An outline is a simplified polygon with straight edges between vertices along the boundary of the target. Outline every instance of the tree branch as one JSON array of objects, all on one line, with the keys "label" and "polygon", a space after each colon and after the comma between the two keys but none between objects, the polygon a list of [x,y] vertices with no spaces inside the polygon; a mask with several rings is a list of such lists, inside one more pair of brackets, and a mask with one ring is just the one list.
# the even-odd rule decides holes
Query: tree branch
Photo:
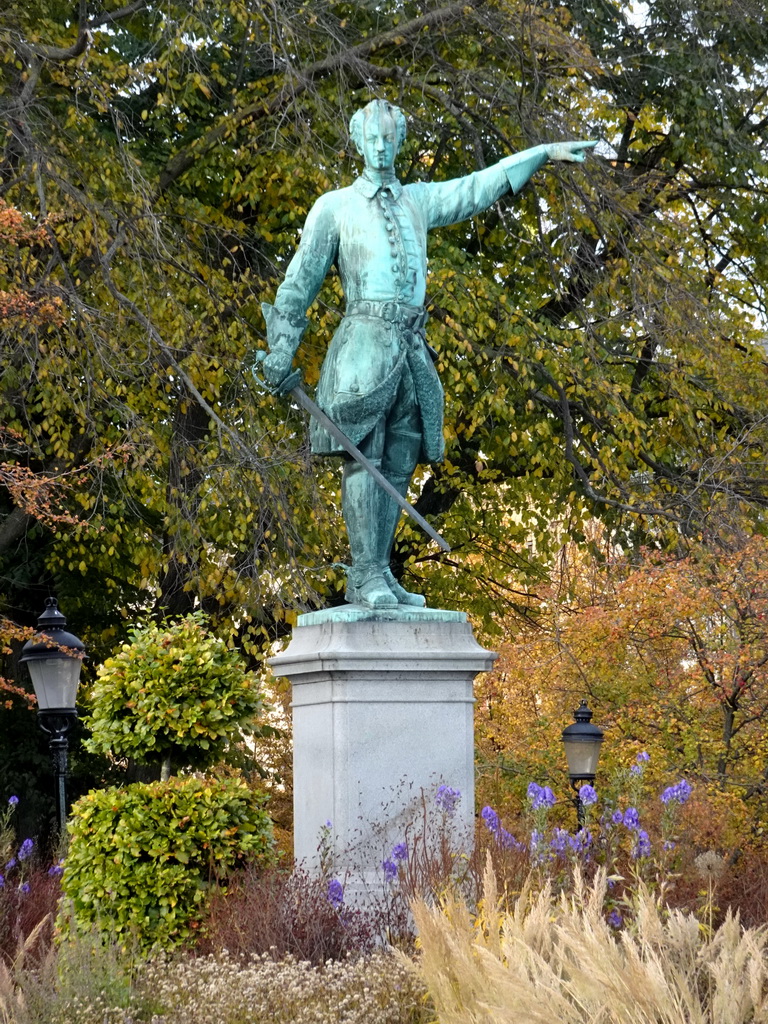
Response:
[{"label": "tree branch", "polygon": [[223,421],[202,395],[189,376],[179,363],[153,323],[132,300],[118,289],[113,280],[108,266],[102,253],[94,245],[93,250],[94,259],[101,268],[106,287],[121,306],[129,311],[144,328],[160,350],[167,365],[171,367],[185,386],[190,394],[222,433],[227,436],[244,459],[262,473],[265,469],[264,460],[233,430]]},{"label": "tree branch", "polygon": [[44,60],[64,61],[76,58],[84,52],[89,42],[89,29],[87,17],[87,0],[79,0],[78,7],[78,34],[74,44],[69,47],[59,47],[25,44],[29,49],[36,56]]},{"label": "tree branch", "polygon": [[106,24],[111,24],[124,18],[140,12],[148,7],[149,0],[133,0],[133,2],[127,4],[113,12],[105,12],[100,15],[93,18],[88,22],[88,28],[93,29]]},{"label": "tree branch", "polygon": [[[399,44],[426,28],[433,29],[465,15],[467,9],[480,6],[486,0],[460,0],[447,6],[417,18],[366,41],[312,63],[287,81],[269,103],[259,101],[231,114],[201,137],[174,155],[160,174],[159,191],[164,191],[194,165],[195,160],[206,152],[229,132],[247,120],[260,120],[274,115],[289,99],[293,99],[308,89],[315,81],[343,68],[353,70],[363,62],[362,69],[370,76],[371,65],[364,59],[391,44]],[[287,68],[286,78],[292,75],[292,68]]]},{"label": "tree branch", "polygon": [[4,552],[23,537],[26,532],[36,522],[30,514],[19,507],[15,507],[6,517],[0,525],[0,552]]}]

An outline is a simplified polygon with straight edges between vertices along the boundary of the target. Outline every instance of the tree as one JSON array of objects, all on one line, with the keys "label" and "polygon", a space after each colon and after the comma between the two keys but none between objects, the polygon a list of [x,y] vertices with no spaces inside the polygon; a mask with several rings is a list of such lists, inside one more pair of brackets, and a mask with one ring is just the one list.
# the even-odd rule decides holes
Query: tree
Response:
[{"label": "tree", "polygon": [[[23,644],[34,637],[33,617],[14,607],[8,595],[21,589],[34,567],[17,563],[0,596],[0,705],[8,745],[0,746],[0,789],[8,796],[24,791],[19,828],[27,834],[47,833],[46,822],[53,819],[54,807],[48,754],[33,715],[37,703],[25,673],[19,674],[18,658]],[[53,534],[79,522],[72,510],[72,494],[103,466],[83,464],[76,470],[65,468],[54,459],[31,465],[24,434],[0,424],[0,535],[6,547],[39,537],[45,531]],[[62,326],[66,310],[60,298],[36,287],[41,268],[50,252],[45,228],[14,207],[0,200],[0,330],[25,337]],[[73,763],[75,792],[104,777],[104,767],[96,760],[78,756]],[[18,367],[3,365],[3,384],[19,383]],[[42,610],[42,599],[35,612]]]},{"label": "tree", "polygon": [[[344,558],[333,469],[309,470],[301,416],[253,388],[241,365],[262,334],[257,302],[272,293],[307,209],[320,191],[349,181],[357,168],[342,129],[348,113],[373,93],[396,97],[412,119],[400,169],[406,179],[451,177],[525,145],[597,126],[605,142],[589,173],[547,172],[519,199],[502,201],[493,217],[444,231],[432,247],[431,333],[448,393],[448,462],[423,472],[417,504],[449,536],[456,556],[439,560],[406,522],[400,527],[400,566],[423,577],[433,603],[461,603],[488,621],[543,564],[565,527],[577,539],[595,514],[628,543],[722,534],[739,518],[761,520],[766,501],[764,385],[765,163],[766,100],[760,71],[768,46],[764,24],[746,7],[665,1],[638,23],[618,4],[575,0],[557,7],[531,7],[511,0],[362,4],[283,0],[278,4],[128,3],[97,11],[81,0],[76,21],[58,0],[35,0],[2,15],[7,136],[0,165],[1,193],[45,231],[51,256],[36,263],[35,289],[64,303],[62,323],[2,334],[12,375],[0,387],[0,416],[23,436],[31,463],[75,470],[117,444],[129,446],[125,468],[106,467],[79,490],[76,503],[88,523],[66,539],[45,532],[37,560],[26,559],[28,588],[54,577],[76,616],[80,601],[95,609],[94,644],[103,650],[137,606],[181,613],[200,603],[254,653],[286,629],[294,609],[339,599],[332,562]],[[302,361],[311,386],[340,307],[338,283],[330,280],[319,298]],[[26,562],[0,532],[0,557],[7,568]],[[17,605],[32,605],[31,593],[18,589]],[[31,527],[9,498],[9,514]]]},{"label": "tree", "polygon": [[729,809],[731,841],[758,842],[768,825],[768,764],[764,741],[768,709],[768,577],[766,573],[768,542],[755,536],[733,552],[699,547],[683,558],[648,552],[637,564],[618,556],[602,563],[576,556],[539,596],[535,621],[503,648],[500,664],[483,684],[480,702],[481,746],[487,771],[500,768],[506,777],[562,774],[559,734],[581,697],[587,696],[599,723],[607,728],[600,770],[603,781],[616,769],[626,770],[640,749],[652,754],[646,777],[651,785],[675,772],[697,782],[718,806]]},{"label": "tree", "polygon": [[[161,781],[117,786],[92,791],[74,804],[63,888],[72,903],[75,926],[98,927],[121,942],[130,935],[146,947],[177,945],[195,936],[208,895],[248,858],[265,866],[274,862],[272,824],[264,806],[268,798],[237,774],[220,768],[242,736],[259,732],[257,720],[263,709],[254,676],[246,671],[241,654],[210,633],[200,612],[173,621],[133,628],[130,640],[99,667],[92,694],[92,710],[87,722],[92,737],[84,745],[93,752],[134,759],[142,763],[162,761]],[[171,764],[196,770],[171,779]],[[201,769],[219,769],[201,778]]]}]

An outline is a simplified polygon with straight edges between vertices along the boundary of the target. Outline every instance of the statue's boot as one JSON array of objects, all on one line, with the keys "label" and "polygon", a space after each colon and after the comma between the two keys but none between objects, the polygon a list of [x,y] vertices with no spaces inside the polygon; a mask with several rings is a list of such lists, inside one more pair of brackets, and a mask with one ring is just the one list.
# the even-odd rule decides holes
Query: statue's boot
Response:
[{"label": "statue's boot", "polygon": [[[379,545],[376,558],[383,568],[383,578],[399,604],[414,607],[425,607],[426,601],[422,595],[409,592],[395,578],[390,567],[391,553],[396,527],[402,510],[392,498],[379,487]],[[421,447],[421,434],[400,431],[394,438],[384,463],[382,471],[388,480],[403,497],[405,498]],[[390,470],[393,461],[397,461],[400,472]]]},{"label": "statue's boot", "polygon": [[397,581],[389,566],[383,571],[383,577],[393,595],[396,597],[398,604],[416,607],[425,607],[426,603],[426,599],[423,595],[414,593],[407,590]]},{"label": "statue's boot", "polygon": [[380,514],[379,486],[361,465],[351,461],[345,463],[342,478],[342,509],[348,535],[352,560],[347,576],[346,600],[350,603],[359,604],[372,609],[383,609],[396,607],[398,602],[384,578],[382,564],[377,555],[379,546]]}]

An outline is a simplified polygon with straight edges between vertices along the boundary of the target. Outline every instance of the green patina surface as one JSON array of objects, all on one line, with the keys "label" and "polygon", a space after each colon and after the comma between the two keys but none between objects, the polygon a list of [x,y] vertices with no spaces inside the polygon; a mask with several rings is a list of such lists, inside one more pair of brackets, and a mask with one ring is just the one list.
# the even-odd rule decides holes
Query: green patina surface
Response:
[{"label": "green patina surface", "polygon": [[[443,459],[443,393],[426,339],[427,234],[430,229],[460,222],[482,212],[508,191],[517,192],[548,159],[582,161],[591,141],[538,145],[467,176],[444,182],[401,184],[394,174],[394,161],[405,134],[405,119],[400,109],[378,99],[352,116],[350,133],[365,162],[364,172],[351,186],[321,195],[308,215],[299,246],[272,305],[263,304],[270,352],[262,364],[268,382],[278,388],[288,376],[307,321],[306,315],[333,263],[339,269],[346,302],[345,317],[332,339],[321,373],[315,401],[404,496],[418,463]],[[384,610],[423,607],[424,599],[401,588],[389,569],[393,537],[401,510],[360,465],[348,459],[343,467],[342,509],[349,538],[352,564],[348,573],[347,601],[368,609]],[[312,451],[322,455],[342,455],[338,444],[319,424],[311,423]]]},{"label": "green patina surface", "polygon": [[352,604],[340,607],[324,609],[298,616],[297,627],[320,625],[329,622],[393,621],[400,622],[467,622],[467,614],[460,611],[401,605],[393,608],[379,609],[371,609],[364,606]]}]

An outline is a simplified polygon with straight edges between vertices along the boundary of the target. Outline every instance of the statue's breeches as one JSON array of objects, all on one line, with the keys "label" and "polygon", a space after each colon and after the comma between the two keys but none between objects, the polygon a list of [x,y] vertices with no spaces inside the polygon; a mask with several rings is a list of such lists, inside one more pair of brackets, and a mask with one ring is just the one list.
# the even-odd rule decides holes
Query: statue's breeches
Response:
[{"label": "statue's breeches", "polygon": [[[323,365],[316,395],[317,403],[355,444],[359,445],[382,420],[386,421],[395,410],[395,406],[405,392],[414,395],[422,428],[422,462],[439,462],[444,456],[443,425],[443,390],[427,349],[423,334],[397,322],[391,322],[380,316],[347,315],[332,339]],[[342,455],[341,447],[313,420],[311,427],[311,444],[313,453],[321,455]],[[399,389],[404,373],[411,376],[413,388]]]}]

